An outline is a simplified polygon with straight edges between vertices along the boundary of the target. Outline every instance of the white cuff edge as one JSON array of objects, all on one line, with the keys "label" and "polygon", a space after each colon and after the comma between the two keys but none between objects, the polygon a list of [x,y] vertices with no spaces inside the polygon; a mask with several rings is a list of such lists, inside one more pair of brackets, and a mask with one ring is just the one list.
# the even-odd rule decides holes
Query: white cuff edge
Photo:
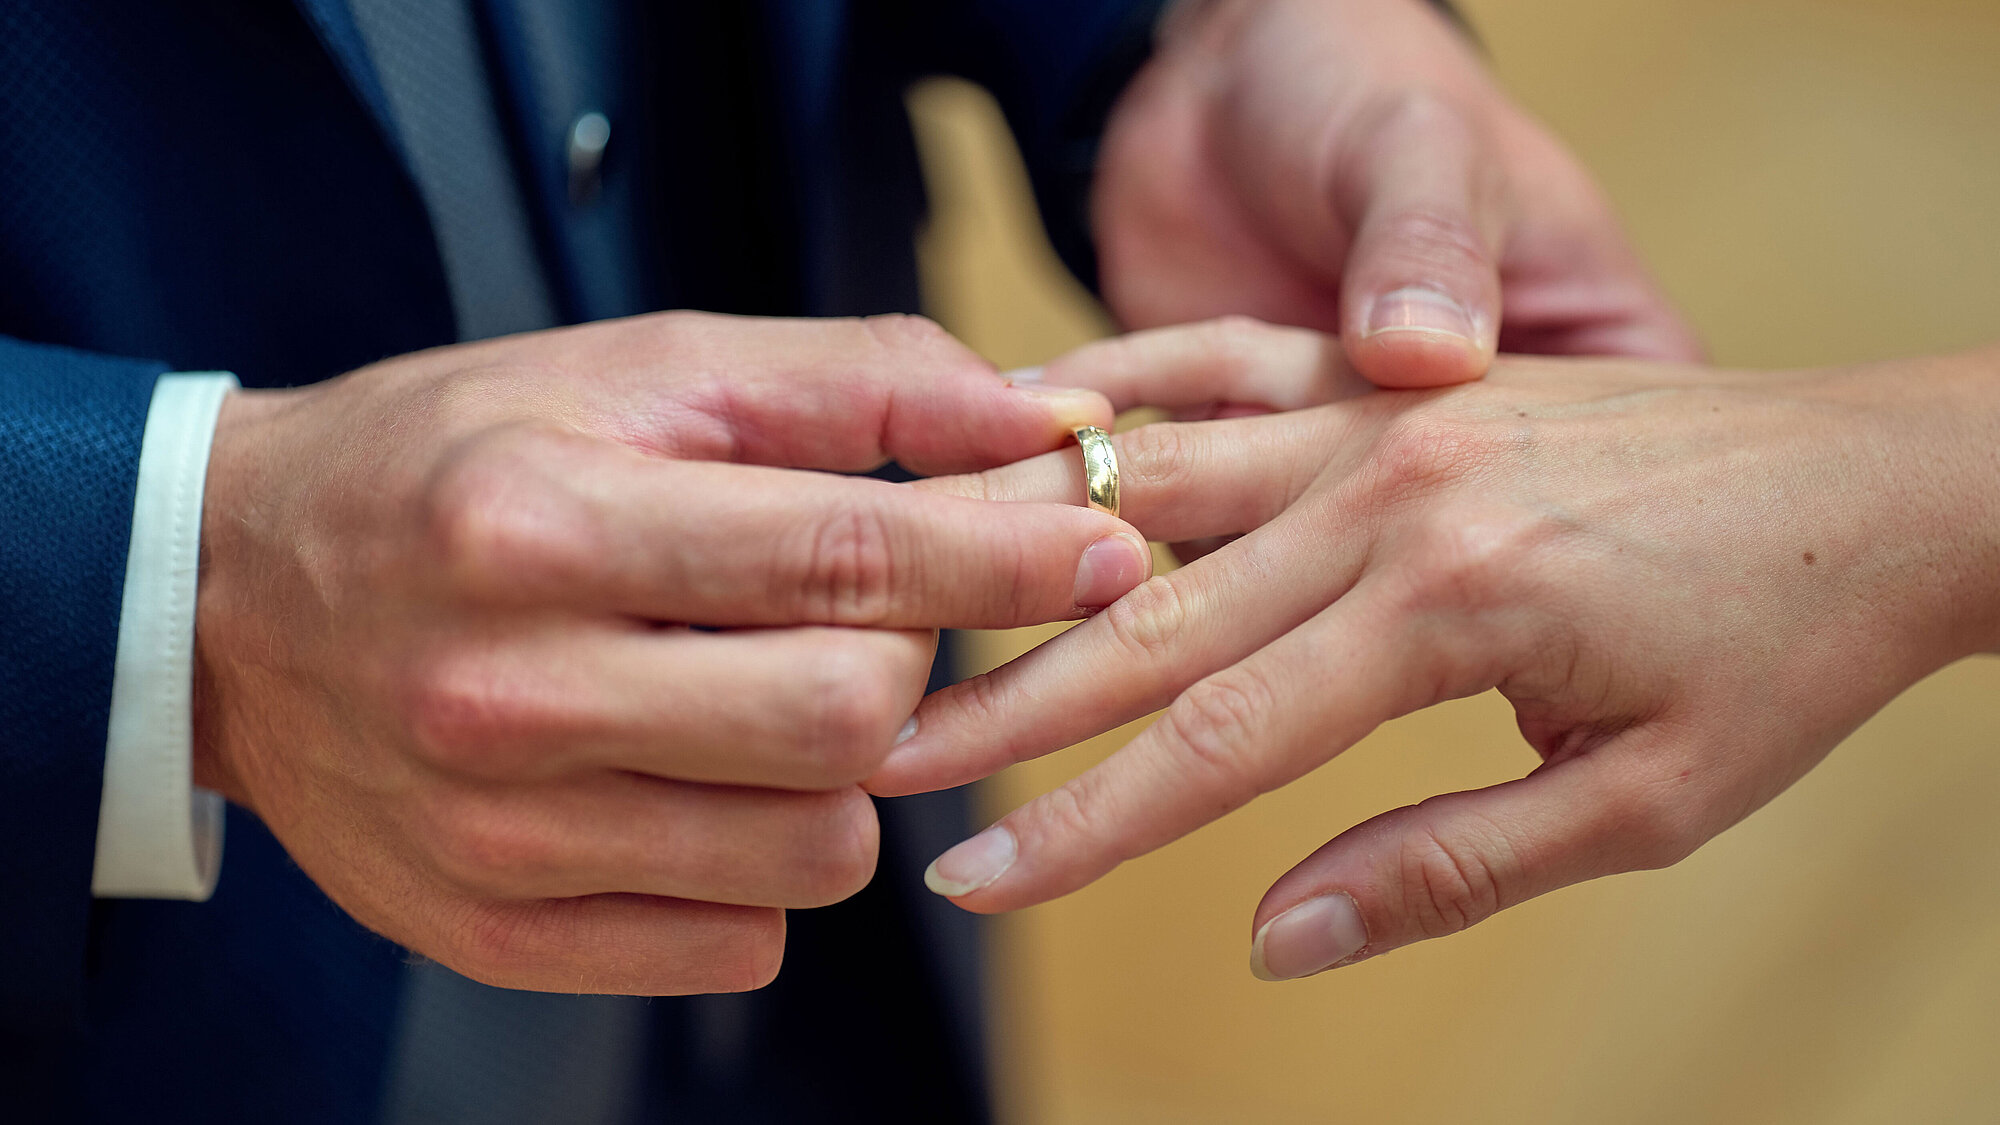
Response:
[{"label": "white cuff edge", "polygon": [[117,643],[92,884],[93,896],[204,901],[212,895],[219,875],[225,804],[218,795],[191,784],[193,639],[202,503],[216,420],[224,398],[239,383],[228,373],[163,374],[155,384],[142,441]]}]

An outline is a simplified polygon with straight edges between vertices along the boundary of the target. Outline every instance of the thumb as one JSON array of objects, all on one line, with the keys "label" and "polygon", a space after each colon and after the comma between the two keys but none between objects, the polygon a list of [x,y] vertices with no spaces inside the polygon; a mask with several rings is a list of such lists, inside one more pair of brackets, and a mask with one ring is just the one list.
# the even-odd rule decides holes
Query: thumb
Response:
[{"label": "thumb", "polygon": [[1342,277],[1342,334],[1355,369],[1379,386],[1404,388],[1449,385],[1481,378],[1496,352],[1501,318],[1501,284],[1497,262],[1499,202],[1474,128],[1455,107],[1429,98],[1406,100],[1355,134],[1353,157],[1340,163],[1342,182],[1335,182],[1335,202],[1356,231]]},{"label": "thumb", "polygon": [[1446,795],[1378,816],[1335,838],[1281,878],[1267,893],[1255,914],[1251,969],[1261,980],[1288,980],[1362,960],[1417,941],[1459,932],[1512,905],[1559,888],[1606,875],[1672,865],[1705,840],[1696,810],[1673,798],[1681,786],[1660,779],[1658,766],[1638,752],[1638,740],[1629,736],[1493,788]]}]

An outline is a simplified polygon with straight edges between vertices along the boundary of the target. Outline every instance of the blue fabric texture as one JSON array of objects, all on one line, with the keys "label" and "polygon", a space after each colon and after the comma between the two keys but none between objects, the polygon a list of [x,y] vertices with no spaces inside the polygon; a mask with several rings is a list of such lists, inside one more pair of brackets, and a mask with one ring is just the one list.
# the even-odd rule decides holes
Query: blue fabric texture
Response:
[{"label": "blue fabric texture", "polygon": [[[457,336],[436,240],[387,114],[387,101],[344,0],[12,0],[0,9],[0,540],[0,912],[0,1120],[353,1123],[374,1119],[406,955],[331,905],[252,815],[232,808],[221,883],[210,903],[91,901],[89,887],[110,681],[138,446],[154,378],[164,370],[231,370],[250,388],[300,385]],[[612,83],[566,81],[544,69],[511,0],[479,0],[481,30],[535,238],[561,317],[572,320],[669,306],[802,316],[916,309],[912,237],[924,205],[900,96],[911,77],[950,70],[992,85],[1015,123],[1057,241],[1088,278],[1081,193],[1102,108],[1140,61],[1158,0],[713,0],[630,5],[629,68]],[[659,1038],[646,1111],[684,1121],[983,1120],[973,921],[920,890],[914,872],[965,827],[961,798],[885,803],[884,875],[848,905],[794,915],[789,964],[773,989],[745,998],[656,1003]],[[587,109],[608,109],[616,121],[596,205],[567,198],[559,124]]]},{"label": "blue fabric texture", "polygon": [[49,973],[50,967],[76,963],[85,938],[107,715],[140,438],[154,381],[163,366],[0,339],[0,480],[5,482],[7,524],[0,543],[0,695],[0,796],[11,804],[0,820],[0,855],[5,855],[7,906],[39,909],[11,909],[0,929],[0,964],[18,968],[0,972],[0,1012],[39,1011],[71,1025],[83,1016],[71,974]]}]

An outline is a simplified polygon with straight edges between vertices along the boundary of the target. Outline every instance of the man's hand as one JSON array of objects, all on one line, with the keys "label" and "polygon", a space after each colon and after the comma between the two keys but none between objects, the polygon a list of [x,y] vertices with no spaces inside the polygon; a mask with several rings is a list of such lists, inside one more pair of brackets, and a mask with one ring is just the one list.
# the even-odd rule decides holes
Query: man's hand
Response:
[{"label": "man's hand", "polygon": [[579,992],[668,993],[748,989],[770,981],[783,955],[783,908],[821,905],[854,893],[872,874],[878,834],[871,803],[854,784],[876,768],[922,696],[938,627],[994,627],[1075,617],[1108,603],[1147,576],[1145,543],[1123,523],[1074,505],[990,505],[871,480],[783,469],[866,470],[892,457],[917,472],[966,471],[1053,449],[1075,425],[1109,423],[1110,406],[1095,392],[1015,389],[930,323],[907,318],[810,323],[669,314],[483,342],[392,359],[314,388],[233,395],[218,426],[205,509],[197,626],[196,780],[257,812],[310,877],[364,925],[472,977],[501,986]]},{"label": "man's hand", "polygon": [[1426,0],[1184,0],[1165,23],[1158,53],[1122,98],[1105,136],[1093,204],[1103,291],[1114,314],[1129,327],[1149,327],[1237,313],[1340,333],[1356,370],[1384,387],[1422,387],[1463,382],[1483,375],[1497,348],[1511,352],[1697,359],[1696,338],[1643,270],[1600,191],[1562,145],[1500,92],[1464,35]]},{"label": "man's hand", "polygon": [[[1485,382],[1441,391],[1363,392],[1329,337],[1243,323],[1162,330],[1093,345],[1048,367],[1051,381],[1106,390],[1115,402],[1325,404],[1289,413],[1150,426],[1117,436],[1126,518],[1156,539],[1247,535],[1179,571],[1153,579],[1103,612],[995,672],[932,695],[869,789],[894,794],[961,783],[1166,708],[1159,720],[1110,759],[938,859],[931,886],[976,912],[1016,909],[1066,893],[1321,765],[1392,716],[1497,687],[1545,764],[1523,779],[1395,810],[1343,833],[1276,883],[1254,916],[1253,968],[1267,978],[1296,977],[1461,929],[1533,896],[1596,876],[1673,863],[1786,788],[1860,723],[1926,673],[2000,640],[2000,353],[1830,371],[1750,374],[1613,361],[1503,360]],[[1067,452],[928,487],[993,498],[1046,499],[1081,488],[1079,458]]]}]

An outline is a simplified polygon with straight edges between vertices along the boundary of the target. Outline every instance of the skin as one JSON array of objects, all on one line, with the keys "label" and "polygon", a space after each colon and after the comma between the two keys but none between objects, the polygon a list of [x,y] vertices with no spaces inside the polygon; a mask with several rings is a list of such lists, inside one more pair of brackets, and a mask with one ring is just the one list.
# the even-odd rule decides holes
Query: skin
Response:
[{"label": "skin", "polygon": [[1414,387],[1460,383],[1483,375],[1496,351],[1697,360],[1700,345],[1640,264],[1602,192],[1562,145],[1501,92],[1467,37],[1426,0],[1183,0],[1164,22],[1156,55],[1126,91],[1109,121],[1094,188],[1093,210],[1104,298],[1122,323],[1138,329],[1237,314],[1340,333],[1353,368],[1381,386]]},{"label": "skin", "polygon": [[[930,696],[917,711],[918,728],[866,785],[882,795],[957,785],[1165,708],[1160,719],[1111,758],[939,859],[931,886],[977,912],[1013,910],[1062,895],[1324,764],[1388,718],[1497,687],[1544,764],[1522,779],[1391,811],[1342,833],[1274,884],[1253,918],[1253,968],[1268,979],[1298,976],[1460,930],[1532,896],[1599,876],[1672,864],[1782,791],[1899,692],[1939,667],[2000,643],[2000,351],[1804,372],[1739,372],[1623,361],[1503,359],[1484,382],[1435,391],[1368,391],[1333,338],[1239,320],[1145,333],[1087,347],[1049,366],[1050,380],[1104,391],[1118,406],[1228,404],[1291,412],[1148,426],[1118,436],[1125,517],[1156,540],[1241,535],[993,673]],[[984,499],[1041,500],[1077,493],[1081,471],[1072,452],[927,486]]]},{"label": "skin", "polygon": [[[936,627],[1013,625],[1069,617],[1110,601],[1147,573],[1131,528],[1061,505],[980,507],[931,492],[795,472],[864,469],[892,456],[919,473],[982,469],[1053,449],[1075,424],[1110,422],[1102,397],[1006,388],[986,365],[921,321],[786,323],[673,314],[401,356],[315,388],[234,395],[219,423],[206,501],[197,625],[196,779],[258,813],[321,888],[368,926],[470,976],[515,988],[652,993],[736,990],[769,981],[783,953],[782,909],[833,902],[863,885],[875,859],[874,813],[853,783],[877,769],[920,694]],[[1420,0],[1191,0],[1174,10],[1157,54],[1112,113],[1093,196],[1106,299],[1126,323],[1145,326],[1235,311],[1348,331],[1355,368],[1384,385],[1436,385],[1479,377],[1497,347],[1691,357],[1693,340],[1644,274],[1588,176],[1494,86],[1463,37]],[[1086,550],[1104,541],[1096,591],[1077,592]],[[1439,329],[1438,308],[1464,314],[1462,333]]]},{"label": "skin", "polygon": [[997,505],[809,470],[861,471],[894,457],[918,472],[965,471],[1056,448],[1075,426],[1111,420],[1100,394],[1013,388],[934,325],[912,318],[817,322],[737,319],[682,312],[525,335],[401,356],[310,388],[232,394],[218,426],[205,500],[196,638],[195,780],[258,814],[323,891],[373,930],[484,983],[543,990],[656,994],[749,989],[771,980],[783,955],[785,909],[836,902],[869,880],[878,848],[873,805],[855,783],[879,765],[924,689],[939,627],[999,626],[1078,617],[1146,577],[1145,544],[1125,523],[1072,505]]}]

